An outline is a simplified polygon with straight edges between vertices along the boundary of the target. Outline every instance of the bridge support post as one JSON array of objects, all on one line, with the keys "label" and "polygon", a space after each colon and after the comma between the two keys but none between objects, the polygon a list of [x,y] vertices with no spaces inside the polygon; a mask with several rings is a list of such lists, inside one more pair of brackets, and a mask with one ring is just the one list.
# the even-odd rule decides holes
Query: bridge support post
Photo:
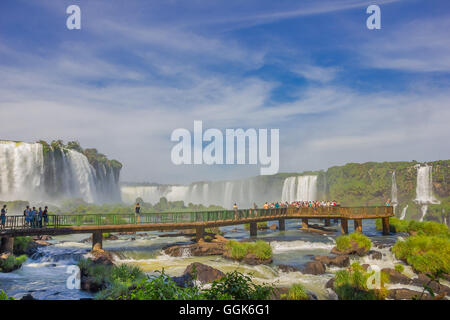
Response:
[{"label": "bridge support post", "polygon": [[388,235],[390,234],[390,230],[389,217],[384,217],[386,218],[382,218],[382,225],[383,231],[383,235]]},{"label": "bridge support post", "polygon": [[341,234],[348,234],[348,220],[346,219],[342,219],[341,217]]},{"label": "bridge support post", "polygon": [[1,240],[0,250],[0,254],[7,253],[13,254],[14,237],[2,237]]},{"label": "bridge support post", "polygon": [[256,237],[257,235],[257,223],[255,222],[251,222],[250,225],[250,236],[252,237]]},{"label": "bridge support post", "polygon": [[280,219],[279,222],[279,231],[285,231],[285,219]]},{"label": "bridge support post", "polygon": [[362,232],[362,219],[354,219],[354,228],[355,232],[363,233]]},{"label": "bridge support post", "polygon": [[97,231],[92,234],[92,251],[101,250],[102,250],[102,244],[103,236],[102,232]]},{"label": "bridge support post", "polygon": [[204,227],[196,227],[196,240],[197,242],[204,237]]},{"label": "bridge support post", "polygon": [[308,219],[304,218],[302,220],[302,229],[307,229],[309,228]]},{"label": "bridge support post", "polygon": [[330,218],[325,218],[324,225],[326,226],[330,226],[331,225],[331,221]]}]

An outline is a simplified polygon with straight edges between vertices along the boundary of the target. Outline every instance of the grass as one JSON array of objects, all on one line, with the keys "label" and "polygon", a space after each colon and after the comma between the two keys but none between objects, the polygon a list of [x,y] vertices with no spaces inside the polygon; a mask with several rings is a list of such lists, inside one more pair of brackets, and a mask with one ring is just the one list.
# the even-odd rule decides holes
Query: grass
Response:
[{"label": "grass", "polygon": [[238,260],[242,260],[244,258],[249,254],[254,254],[259,259],[264,260],[272,258],[272,249],[269,243],[265,242],[266,241],[259,240],[255,242],[240,242],[231,240],[227,243],[227,247],[230,252],[230,256],[234,259]]},{"label": "grass", "polygon": [[307,291],[303,285],[299,283],[297,283],[292,285],[288,292],[287,297],[290,300],[308,300],[308,295]]},{"label": "grass", "polygon": [[27,256],[25,255],[21,255],[17,257],[11,254],[8,258],[4,259],[0,259],[0,272],[4,272],[5,273],[13,271],[21,267],[22,264],[27,260]]},{"label": "grass", "polygon": [[400,264],[396,264],[394,268],[397,272],[402,273],[404,272],[404,266]]},{"label": "grass", "polygon": [[339,251],[344,251],[349,249],[352,248],[352,243],[357,243],[359,249],[360,248],[365,248],[366,252],[367,251],[372,247],[372,243],[370,239],[366,236],[360,233],[356,232],[348,235],[342,235],[336,238],[336,246]]},{"label": "grass", "polygon": [[380,288],[376,289],[369,289],[367,284],[369,279],[374,273],[376,271],[366,272],[358,262],[354,262],[348,270],[341,270],[336,273],[334,284],[334,289],[340,300],[383,300],[386,298],[388,291],[384,286],[388,280],[385,274],[381,272],[380,279]]},{"label": "grass", "polygon": [[435,274],[439,272],[450,273],[450,236],[446,235],[429,236],[421,234],[422,235],[411,236],[404,240],[397,241],[392,250],[397,259],[403,260],[411,266],[418,272]]},{"label": "grass", "polygon": [[[439,235],[445,235],[449,233],[448,225],[441,224],[437,222],[431,221],[420,222],[415,220],[401,220],[392,216],[389,221],[390,221],[390,231],[395,233],[396,232],[411,233],[415,232],[419,234],[430,235],[428,236]],[[376,226],[377,230],[382,230],[382,224],[380,219],[376,219]]]}]

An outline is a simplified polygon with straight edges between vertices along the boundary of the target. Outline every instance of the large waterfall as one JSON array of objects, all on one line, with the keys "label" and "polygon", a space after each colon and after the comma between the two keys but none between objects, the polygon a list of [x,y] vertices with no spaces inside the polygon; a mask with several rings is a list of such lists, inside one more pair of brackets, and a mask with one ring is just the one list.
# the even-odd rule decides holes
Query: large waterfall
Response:
[{"label": "large waterfall", "polygon": [[422,214],[420,220],[422,222],[427,212],[428,206],[430,204],[439,204],[440,202],[433,196],[432,173],[432,167],[427,165],[423,166],[417,166],[417,178],[416,195],[416,199],[414,200],[417,204],[421,205],[421,212]]},{"label": "large waterfall", "polygon": [[285,179],[283,186],[282,192],[282,196],[281,200],[290,202],[297,201],[302,201],[317,200],[317,176],[309,175],[303,175],[305,176],[290,177]]},{"label": "large waterfall", "polygon": [[181,185],[136,186],[128,185],[123,185],[121,189],[123,201],[129,204],[133,203],[137,198],[141,198],[145,202],[156,203],[163,197],[170,201],[184,201],[186,205],[190,203],[198,204],[202,204],[206,206],[213,205],[219,205],[225,208],[232,208],[233,204],[237,203],[238,207],[243,208],[253,207],[254,202],[261,206],[266,201],[278,201],[281,193],[281,186],[273,186],[259,182],[260,176],[246,179],[230,181],[204,182],[198,182],[187,185]]},{"label": "large waterfall", "polygon": [[120,191],[118,186],[119,172],[102,163],[97,163],[95,167],[91,165],[85,155],[77,151],[68,149],[48,150],[44,151],[42,143],[29,143],[5,141],[0,141],[0,200],[54,201],[65,198],[81,198],[90,203],[98,203],[120,201]]}]

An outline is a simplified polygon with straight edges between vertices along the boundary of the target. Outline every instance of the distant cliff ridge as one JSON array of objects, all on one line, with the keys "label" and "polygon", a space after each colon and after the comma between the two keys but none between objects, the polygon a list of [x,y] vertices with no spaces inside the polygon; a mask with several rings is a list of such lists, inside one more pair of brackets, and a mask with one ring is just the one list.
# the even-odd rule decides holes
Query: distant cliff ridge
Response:
[{"label": "distant cliff ridge", "polygon": [[105,155],[98,153],[96,149],[82,149],[78,142],[69,142],[66,146],[60,139],[49,143],[42,141],[32,143],[5,141],[0,141],[0,200],[24,200],[37,201],[56,200],[66,198],[82,198],[86,201],[92,203],[117,202],[121,201],[120,190],[118,183],[122,164],[115,160],[108,160]]},{"label": "distant cliff ridge", "polygon": [[159,201],[160,197],[165,197],[170,201],[182,200],[187,203],[217,204],[230,209],[235,201],[241,208],[252,207],[254,202],[260,205],[267,201],[282,201],[334,199],[345,205],[350,206],[384,205],[387,199],[390,199],[395,208],[397,216],[410,219],[436,220],[449,223],[450,203],[450,189],[447,183],[450,179],[450,160],[423,163],[415,162],[350,163],[342,166],[335,166],[326,170],[297,173],[281,173],[271,176],[259,176],[241,180],[209,182],[199,182],[188,185],[141,185],[131,184],[121,186],[123,200],[128,203],[133,203],[137,197],[142,198],[145,202],[155,203]]}]

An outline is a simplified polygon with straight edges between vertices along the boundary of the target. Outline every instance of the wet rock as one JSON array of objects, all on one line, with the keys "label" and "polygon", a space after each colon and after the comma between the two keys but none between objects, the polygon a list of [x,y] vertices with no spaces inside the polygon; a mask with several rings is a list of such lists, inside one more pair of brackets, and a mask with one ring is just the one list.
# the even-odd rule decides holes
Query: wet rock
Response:
[{"label": "wet rock", "polygon": [[318,261],[311,261],[306,264],[302,271],[302,273],[307,274],[314,274],[312,275],[324,274],[325,272],[325,266],[322,262]]},{"label": "wet rock", "polygon": [[285,300],[287,297],[289,292],[289,288],[284,287],[282,288],[275,288],[272,296],[272,300]]},{"label": "wet rock", "polygon": [[[388,297],[389,299],[400,300],[411,300],[420,296],[421,292],[416,291],[408,289],[403,288],[401,289],[395,289],[389,290]],[[422,299],[426,300],[430,300],[432,297],[428,294],[425,293],[422,298]]]},{"label": "wet rock", "polygon": [[363,264],[362,267],[366,272],[370,266],[369,264]]},{"label": "wet rock", "polygon": [[48,235],[36,235],[38,236],[33,236],[33,240],[41,240],[45,241],[52,240],[52,237]]},{"label": "wet rock", "polygon": [[43,240],[35,240],[34,242],[37,246],[44,247],[42,246],[47,246],[52,245],[48,242]]},{"label": "wet rock", "polygon": [[371,250],[367,253],[370,255],[371,259],[377,260],[381,260],[382,258],[382,253],[378,251],[372,250]]},{"label": "wet rock", "polygon": [[413,284],[422,287],[426,285],[432,289],[435,294],[439,294],[443,293],[446,295],[450,295],[450,287],[447,286],[443,284],[441,284],[435,281],[431,281],[429,277],[424,274],[420,273],[417,278],[413,279],[412,280]]},{"label": "wet rock", "polygon": [[269,264],[273,262],[272,258],[265,259],[261,259],[254,254],[247,254],[242,260],[242,262],[250,265]]},{"label": "wet rock", "polygon": [[333,257],[323,256],[316,256],[315,255],[314,260],[319,261],[326,265],[327,266],[346,267],[350,265],[350,261],[349,256],[344,255],[340,255],[340,256]]},{"label": "wet rock", "polygon": [[224,237],[220,235],[216,234],[214,240],[213,238],[212,242],[220,242],[224,243],[229,242],[227,241],[229,240]]},{"label": "wet rock", "polygon": [[293,266],[287,265],[278,265],[276,266],[280,269],[279,270],[286,273],[291,272],[297,272],[301,270]]},{"label": "wet rock", "polygon": [[332,254],[339,255],[352,255],[365,256],[368,252],[369,250],[363,247],[358,247],[358,245],[357,243],[352,241],[351,243],[351,247],[348,249],[341,251],[336,248],[338,247],[333,247],[331,251]]},{"label": "wet rock", "polygon": [[383,268],[381,271],[387,274],[388,274],[390,283],[410,284],[412,283],[412,280],[408,277],[399,272],[394,269],[388,268]]},{"label": "wet rock", "polygon": [[188,275],[192,277],[195,269],[196,277],[196,279],[202,283],[209,283],[214,281],[220,279],[226,275],[221,271],[210,266],[201,263],[195,262],[187,266],[187,267],[184,272],[183,275]]},{"label": "wet rock", "polygon": [[175,257],[179,257],[183,256],[187,251],[193,256],[203,256],[218,255],[222,255],[226,252],[225,246],[225,242],[206,242],[201,240],[198,242],[193,244],[187,245],[177,245],[169,247],[163,250],[167,255]]},{"label": "wet rock", "polygon": [[174,282],[175,282],[177,286],[183,288],[192,287],[193,285],[192,279],[190,275],[188,274],[184,274],[181,276],[175,277],[171,277]]},{"label": "wet rock", "polygon": [[278,229],[278,226],[275,224],[271,224],[269,228],[269,229],[274,231]]},{"label": "wet rock", "polygon": [[94,250],[96,251],[91,251],[91,255],[93,255],[89,258],[93,263],[97,264],[106,265],[113,265],[114,258],[112,254],[110,252],[103,250]]},{"label": "wet rock", "polygon": [[34,298],[31,294],[27,294],[23,296],[20,300],[37,300],[39,299]]},{"label": "wet rock", "polygon": [[103,240],[117,240],[119,239],[116,235],[112,234],[110,234],[105,237],[103,237]]},{"label": "wet rock", "polygon": [[326,284],[325,286],[326,288],[334,290],[334,283],[335,279],[333,278],[331,278]]}]

